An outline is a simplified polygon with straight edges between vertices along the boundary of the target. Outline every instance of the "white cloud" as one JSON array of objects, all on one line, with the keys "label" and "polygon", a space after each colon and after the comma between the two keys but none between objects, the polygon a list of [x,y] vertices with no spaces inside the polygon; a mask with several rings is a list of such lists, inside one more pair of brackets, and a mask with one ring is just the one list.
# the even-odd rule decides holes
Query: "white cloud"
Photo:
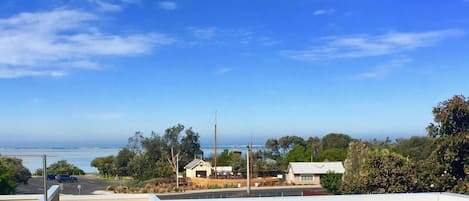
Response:
[{"label": "white cloud", "polygon": [[173,10],[177,9],[177,4],[175,2],[169,1],[163,1],[159,3],[160,8],[166,10]]},{"label": "white cloud", "polygon": [[47,12],[29,13],[22,13],[8,18],[0,19],[0,56],[0,77],[5,78],[9,78],[31,76],[62,76],[68,74],[69,69],[73,68],[90,69],[96,69],[99,65],[94,61],[96,57],[111,56],[121,56],[138,55],[149,53],[155,45],[168,45],[176,40],[161,33],[148,33],[121,35],[105,33],[100,31],[93,23],[97,21],[98,17],[93,14],[76,10],[70,10],[58,9]]},{"label": "white cloud", "polygon": [[101,9],[104,11],[112,11],[110,12],[120,11],[122,10],[122,6],[117,4],[115,4],[109,3],[104,1],[106,0],[93,0],[93,2],[97,4],[100,8]]},{"label": "white cloud", "polygon": [[218,75],[223,75],[228,73],[232,71],[234,69],[228,68],[220,68],[218,69],[217,69],[215,73]]},{"label": "white cloud", "polygon": [[313,12],[313,15],[329,15],[334,13],[336,11],[333,9],[319,9],[321,10],[317,10]]},{"label": "white cloud", "polygon": [[385,76],[397,69],[412,61],[412,59],[405,57],[399,57],[378,65],[374,68],[369,71],[360,73],[353,76],[351,80],[361,80],[372,79]]},{"label": "white cloud", "polygon": [[20,77],[39,76],[47,76],[58,77],[65,76],[67,73],[63,71],[57,70],[56,71],[50,70],[46,70],[22,69],[8,68],[4,67],[0,67],[0,78],[16,78]]},{"label": "white cloud", "polygon": [[447,29],[445,30],[439,30],[423,32],[393,32],[381,35],[365,35],[357,36],[335,37],[331,37],[321,41],[323,44],[300,50],[287,50],[281,51],[281,55],[294,59],[301,60],[324,60],[342,58],[353,58],[379,56],[394,54],[434,45],[439,42],[449,38],[458,37],[464,35],[464,31],[457,29]]},{"label": "white cloud", "polygon": [[132,4],[138,4],[142,2],[139,0],[87,0],[91,3],[96,5],[101,11],[110,12],[115,12],[122,11],[127,5]]},{"label": "white cloud", "polygon": [[184,45],[191,47],[191,46],[206,45],[257,45],[268,46],[272,46],[281,43],[281,41],[268,36],[262,36],[248,30],[242,29],[224,29],[217,27],[188,27],[189,34],[193,38]]}]

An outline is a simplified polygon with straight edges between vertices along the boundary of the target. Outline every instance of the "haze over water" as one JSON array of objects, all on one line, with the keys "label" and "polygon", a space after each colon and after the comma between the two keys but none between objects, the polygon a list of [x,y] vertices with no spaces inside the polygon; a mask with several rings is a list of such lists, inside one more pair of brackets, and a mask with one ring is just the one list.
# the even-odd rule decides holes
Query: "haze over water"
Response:
[{"label": "haze over water", "polygon": [[[0,155],[16,155],[23,160],[23,165],[31,171],[31,173],[34,173],[36,169],[43,167],[42,158],[40,155],[44,154],[48,155],[47,162],[48,166],[60,160],[67,160],[67,162],[74,165],[83,170],[87,173],[96,173],[99,171],[90,165],[91,161],[98,157],[103,157],[117,154],[121,148],[114,148],[84,147],[79,148],[0,148]],[[245,154],[245,148],[241,145],[233,145],[231,146],[222,146],[218,147],[217,154],[221,153],[225,149],[236,149],[241,151]],[[209,157],[213,156],[213,148],[202,148],[204,153],[204,157]],[[38,155],[36,156],[30,156],[32,155]]]}]

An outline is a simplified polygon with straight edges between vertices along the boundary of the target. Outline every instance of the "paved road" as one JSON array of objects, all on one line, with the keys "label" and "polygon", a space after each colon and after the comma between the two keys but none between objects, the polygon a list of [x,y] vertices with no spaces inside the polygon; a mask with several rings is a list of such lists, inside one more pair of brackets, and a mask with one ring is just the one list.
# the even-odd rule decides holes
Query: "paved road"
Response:
[{"label": "paved road", "polygon": [[160,194],[156,195],[162,200],[179,199],[196,199],[219,198],[226,198],[249,197],[267,197],[290,196],[302,196],[303,192],[307,192],[315,194],[328,194],[325,190],[319,187],[293,187],[295,188],[289,187],[281,188],[275,187],[277,188],[272,188],[252,189],[250,195],[248,196],[245,188],[237,190],[229,189],[226,191],[221,190],[213,191],[196,192],[190,193],[192,192],[188,192],[181,194]]},{"label": "paved road", "polygon": [[[78,195],[79,193],[77,187],[79,185],[81,185],[81,190],[80,194],[91,194],[97,190],[104,190],[107,186],[112,185],[116,185],[116,182],[111,182],[98,180],[94,175],[87,175],[83,176],[78,176],[78,181],[71,183],[59,183],[54,180],[47,181],[47,185],[50,187],[52,185],[58,185],[63,184],[63,189],[62,194],[71,194]],[[20,184],[17,188],[17,194],[43,194],[43,177],[34,177],[29,180],[27,185]]]},{"label": "paved road", "polygon": [[[156,195],[162,200],[177,199],[225,198],[248,197],[245,187],[240,189],[217,189],[213,190],[191,191],[183,193],[163,194]],[[284,196],[301,196],[305,192],[314,192],[314,194],[326,194],[325,190],[319,187],[309,186],[289,186],[287,187],[265,187],[253,188],[251,191],[250,197],[261,197]],[[79,195],[77,185],[81,185],[81,190],[80,194],[91,194],[95,191],[99,190],[103,190],[110,185],[118,185],[117,182],[102,181],[97,179],[94,175],[88,175],[84,176],[79,176],[77,182],[71,183],[63,183],[63,194],[70,194]],[[20,184],[17,188],[17,194],[42,194],[43,190],[42,185],[42,177],[34,177],[29,180],[29,184],[25,185]],[[61,184],[53,180],[48,182],[47,180],[48,186]]]}]

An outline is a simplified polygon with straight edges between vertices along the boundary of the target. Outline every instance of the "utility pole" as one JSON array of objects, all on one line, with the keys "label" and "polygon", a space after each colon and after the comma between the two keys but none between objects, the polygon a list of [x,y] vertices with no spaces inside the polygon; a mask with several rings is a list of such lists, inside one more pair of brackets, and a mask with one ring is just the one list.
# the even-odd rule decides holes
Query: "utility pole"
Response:
[{"label": "utility pole", "polygon": [[215,179],[217,179],[217,172],[218,174],[217,169],[217,111],[215,111],[215,117],[214,134],[214,165]]},{"label": "utility pole", "polygon": [[176,188],[179,189],[179,174],[178,176],[179,172],[179,154],[180,153],[176,154]]},{"label": "utility pole", "polygon": [[251,147],[248,143],[247,147],[248,151],[247,149],[247,169],[246,167],[247,173],[247,181],[246,188],[248,196],[250,193],[250,157]]},{"label": "utility pole", "polygon": [[43,159],[43,187],[44,201],[48,201],[47,188],[47,172],[46,168],[47,168],[46,154],[44,154],[42,155]]}]

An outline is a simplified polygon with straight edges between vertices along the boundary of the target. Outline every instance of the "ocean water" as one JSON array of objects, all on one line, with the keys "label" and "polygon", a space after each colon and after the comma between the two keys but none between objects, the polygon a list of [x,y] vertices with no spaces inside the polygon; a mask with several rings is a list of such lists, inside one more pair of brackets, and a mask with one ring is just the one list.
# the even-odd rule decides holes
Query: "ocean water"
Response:
[{"label": "ocean water", "polygon": [[60,160],[67,160],[67,162],[72,164],[83,170],[88,173],[98,173],[97,169],[90,165],[91,161],[97,157],[100,157],[112,155],[116,155],[121,148],[0,148],[0,155],[16,155],[15,157],[19,158],[23,160],[23,165],[27,168],[33,173],[34,173],[36,169],[43,167],[42,157],[40,155],[47,154],[47,164],[49,165],[56,162]]},{"label": "ocean water", "polygon": [[[60,160],[67,160],[67,162],[74,165],[88,173],[96,173],[99,171],[90,165],[91,161],[98,157],[103,157],[117,154],[121,148],[112,148],[83,147],[79,148],[0,148],[0,155],[14,156],[14,157],[22,159],[23,165],[33,173],[39,168],[43,168],[42,156],[40,155],[47,154],[47,166]],[[231,146],[220,146],[217,150],[217,154],[221,153],[224,149],[233,150],[238,150],[245,154],[246,154],[246,150],[245,146],[239,145],[233,145]],[[213,148],[202,148],[205,157],[212,157],[214,152]],[[254,147],[254,149],[258,149],[261,147]]]}]

